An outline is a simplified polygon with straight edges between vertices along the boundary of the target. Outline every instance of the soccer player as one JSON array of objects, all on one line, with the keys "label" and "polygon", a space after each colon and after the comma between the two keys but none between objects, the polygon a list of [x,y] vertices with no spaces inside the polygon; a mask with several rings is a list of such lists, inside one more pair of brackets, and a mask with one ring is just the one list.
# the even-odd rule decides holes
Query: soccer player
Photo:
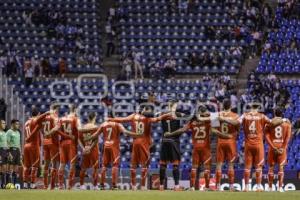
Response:
[{"label": "soccer player", "polygon": [[[229,166],[228,168],[228,172],[229,186],[230,191],[234,191],[233,185],[234,181],[234,162],[236,158],[237,153],[236,144],[236,140],[238,133],[239,129],[239,125],[234,125],[227,123],[223,121],[220,121],[220,125],[219,129],[222,133],[232,135],[232,137],[230,138],[225,138],[221,136],[218,136],[217,145],[217,154],[216,177],[216,189],[220,191],[220,186],[222,174],[222,166],[224,161],[227,161]],[[237,114],[231,111],[231,103],[230,99],[224,99],[223,104],[223,111],[219,113],[221,119],[224,118],[231,118],[236,120],[240,117]]]},{"label": "soccer player", "polygon": [[176,131],[176,130],[180,129],[180,120],[176,118],[178,117],[176,116],[181,116],[184,114],[177,112],[176,113],[177,104],[175,101],[171,101],[168,103],[169,111],[164,114],[169,114],[169,116],[165,116],[161,121],[163,132],[161,145],[160,156],[160,191],[164,190],[164,185],[166,177],[166,172],[167,164],[170,163],[173,165],[173,176],[175,184],[174,190],[176,191],[180,190],[179,183],[180,174],[179,171],[179,166],[181,158],[180,147],[180,135],[177,135],[169,137],[164,137],[164,133]]},{"label": "soccer player", "polygon": [[0,122],[0,178],[1,184],[0,186],[1,188],[5,188],[6,184],[6,180],[7,164],[7,148],[8,150],[6,134],[5,130],[6,126],[6,122],[5,121],[1,119]]},{"label": "soccer player", "polygon": [[112,168],[112,189],[114,190],[118,189],[117,187],[118,175],[120,159],[120,136],[122,133],[126,135],[135,136],[136,136],[136,133],[126,130],[122,124],[114,122],[109,122],[105,121],[107,122],[102,123],[96,132],[91,136],[86,139],[86,141],[93,140],[95,140],[102,132],[103,134],[103,144],[104,144],[102,160],[101,178],[100,183],[101,188],[102,190],[106,189],[104,187],[106,175],[106,171],[109,164],[111,164]]},{"label": "soccer player", "polygon": [[[272,186],[274,178],[274,164],[278,164],[279,168],[278,177],[279,182],[278,191],[283,192],[284,192],[283,186],[284,172],[284,167],[286,163],[287,151],[287,146],[289,142],[292,133],[291,132],[291,123],[287,120],[283,120],[285,121],[281,124],[277,126],[273,127],[267,126],[266,129],[266,140],[269,146],[268,153],[268,158],[269,170],[268,175],[269,191],[272,191]],[[275,118],[279,118],[282,119],[283,115],[282,111],[279,107],[274,110],[274,114]]]},{"label": "soccer player", "polygon": [[256,191],[260,192],[264,190],[261,183],[262,179],[262,167],[264,163],[264,148],[263,141],[264,129],[266,125],[270,125],[272,127],[276,126],[282,123],[283,121],[282,119],[276,118],[271,121],[268,117],[263,114],[259,112],[260,104],[258,103],[253,103],[249,106],[251,106],[250,111],[243,114],[238,120],[234,119],[220,117],[220,121],[223,121],[235,125],[241,124],[243,128],[245,136],[245,148],[244,152],[245,160],[245,170],[244,174],[245,184],[245,192],[249,191],[250,186],[249,183],[251,169],[253,164],[254,164],[256,171],[256,182],[258,186]]},{"label": "soccer player", "polygon": [[62,130],[63,133],[59,132],[61,136],[60,141],[60,164],[58,174],[59,188],[63,190],[64,180],[64,174],[65,166],[69,161],[70,163],[70,168],[68,182],[68,189],[71,189],[73,187],[75,174],[75,170],[77,158],[78,135],[78,127],[80,127],[80,121],[76,114],[76,107],[75,105],[71,105],[69,114],[66,116],[61,118],[60,122]]},{"label": "soccer player", "polygon": [[58,115],[59,109],[59,105],[52,103],[50,107],[50,114],[45,117],[41,122],[41,131],[43,135],[43,154],[45,162],[44,169],[44,189],[48,189],[48,178],[49,166],[51,163],[52,167],[51,172],[50,189],[54,189],[56,181],[58,165],[59,165],[59,136],[57,132],[60,126],[59,123]]},{"label": "soccer player", "polygon": [[196,180],[197,170],[202,163],[204,166],[205,190],[210,190],[209,187],[210,177],[211,161],[210,138],[210,134],[213,133],[220,135],[224,137],[231,138],[232,136],[228,134],[222,133],[216,129],[212,127],[211,120],[208,112],[206,106],[200,104],[198,112],[200,114],[194,117],[182,128],[170,133],[165,133],[165,137],[169,137],[177,135],[181,135],[181,134],[190,130],[192,133],[193,148],[192,157],[192,166],[190,182],[190,190],[193,191],[195,190],[195,186]]},{"label": "soccer player", "polygon": [[151,124],[159,121],[164,117],[162,116],[154,118],[150,117],[151,109],[145,105],[141,113],[133,113],[127,117],[121,118],[108,118],[108,121],[111,121],[120,123],[127,122],[131,122],[132,131],[136,132],[137,136],[133,137],[133,144],[131,158],[131,167],[130,171],[131,175],[131,182],[132,190],[137,190],[136,183],[136,167],[140,164],[142,168],[141,173],[141,190],[146,190],[146,182],[148,171],[148,166],[150,162],[150,148],[152,144],[151,131]]},{"label": "soccer player", "polygon": [[93,185],[95,190],[97,189],[98,179],[99,157],[99,152],[98,137],[97,139],[88,141],[88,139],[92,136],[95,131],[85,130],[83,129],[95,129],[98,127],[95,125],[96,119],[96,115],[94,112],[90,112],[88,116],[88,123],[83,126],[83,127],[79,129],[79,139],[78,141],[80,146],[82,150],[82,159],[80,175],[80,188],[83,190],[87,189],[86,188],[84,184],[84,179],[86,171],[89,168],[93,168]]},{"label": "soccer player", "polygon": [[40,143],[41,145],[40,133],[41,121],[50,113],[48,112],[47,112],[39,116],[39,112],[37,108],[33,108],[32,111],[31,115],[32,117],[27,120],[25,124],[25,131],[24,129],[25,137],[25,142],[23,152],[24,159],[23,166],[24,167],[23,174],[24,189],[26,189],[30,188],[34,189],[36,188],[35,183],[37,176],[37,172],[38,168],[40,165]]},{"label": "soccer player", "polygon": [[6,132],[7,144],[9,149],[8,152],[8,159],[10,174],[10,179],[11,183],[16,184],[16,181],[19,175],[18,172],[19,167],[21,163],[21,139],[20,130],[19,132],[20,125],[19,120],[15,119],[14,118],[11,122],[11,129],[10,129]]}]

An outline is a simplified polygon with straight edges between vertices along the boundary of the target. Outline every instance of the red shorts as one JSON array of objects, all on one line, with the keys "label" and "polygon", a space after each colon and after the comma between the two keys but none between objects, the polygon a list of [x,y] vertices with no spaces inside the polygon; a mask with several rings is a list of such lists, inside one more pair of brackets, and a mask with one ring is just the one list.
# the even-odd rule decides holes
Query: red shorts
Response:
[{"label": "red shorts", "polygon": [[283,154],[276,154],[272,148],[270,148],[268,152],[268,164],[270,165],[274,165],[276,164],[281,165],[285,165],[286,163],[287,158],[286,149]]},{"label": "red shorts", "polygon": [[72,144],[68,144],[62,143],[60,146],[60,162],[65,164],[69,162],[72,164],[76,163],[77,154],[77,150],[76,146]]},{"label": "red shorts", "polygon": [[205,164],[210,164],[211,162],[211,152],[209,148],[198,147],[194,147],[193,149],[192,156],[192,164],[193,166],[197,165],[198,166],[202,164],[202,163]]},{"label": "red shorts", "polygon": [[256,167],[262,166],[264,163],[264,148],[263,144],[251,145],[247,145],[246,143],[245,147],[245,151],[244,155],[245,159],[245,168],[248,169],[253,165]]},{"label": "red shorts", "polygon": [[218,143],[217,146],[217,162],[219,163],[223,163],[225,161],[231,162],[231,163],[235,161],[237,152],[236,148],[236,144],[231,142],[226,142],[222,143]]},{"label": "red shorts", "polygon": [[43,148],[44,160],[52,161],[56,161],[59,162],[59,149],[58,145],[52,144],[48,144],[50,145],[44,145]]},{"label": "red shorts", "polygon": [[83,155],[82,160],[81,167],[82,169],[93,168],[99,168],[99,155],[98,148],[93,148],[91,152],[89,154]]},{"label": "red shorts", "polygon": [[120,159],[120,152],[119,148],[113,147],[104,147],[102,159],[103,166],[107,166],[108,164],[112,163],[112,165],[119,165]]},{"label": "red shorts", "polygon": [[24,161],[23,163],[24,167],[29,168],[34,167],[38,168],[40,165],[40,147],[37,145],[38,146],[26,145],[24,147]]},{"label": "red shorts", "polygon": [[131,165],[139,165],[137,164],[145,165],[149,165],[150,161],[150,147],[149,145],[139,144],[133,144],[131,159]]}]

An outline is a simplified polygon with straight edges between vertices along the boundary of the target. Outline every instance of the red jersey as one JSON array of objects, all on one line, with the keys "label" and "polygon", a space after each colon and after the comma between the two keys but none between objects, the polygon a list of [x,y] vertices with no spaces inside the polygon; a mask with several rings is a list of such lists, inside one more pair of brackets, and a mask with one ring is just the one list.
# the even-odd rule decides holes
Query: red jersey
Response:
[{"label": "red jersey", "polygon": [[[218,139],[218,143],[226,143],[230,142],[234,143],[236,142],[236,138],[239,130],[239,127],[225,122],[224,121],[220,121],[220,127],[217,129],[221,132],[227,134],[233,135],[233,137],[231,138],[224,138],[219,136]],[[229,112],[223,111],[219,113],[222,117],[233,120],[237,120],[239,118],[238,114],[235,113],[231,111]]]},{"label": "red jersey", "polygon": [[198,121],[190,121],[186,126],[186,128],[192,131],[192,140],[194,148],[210,148],[210,140],[211,122],[209,121],[202,121],[204,122]]},{"label": "red jersey", "polygon": [[[94,141],[93,140],[85,141],[84,140],[91,137],[95,132],[94,129],[93,131],[89,131],[81,132],[79,134],[79,139],[84,147],[87,147],[92,145]],[[88,124],[83,127],[84,128],[92,128],[97,126],[89,124]],[[99,149],[98,140],[96,140],[96,144],[93,149],[93,150],[97,150]]]},{"label": "red jersey", "polygon": [[152,144],[151,129],[151,118],[148,118],[143,115],[139,114],[134,114],[131,124],[132,128],[132,131],[137,133],[139,135],[143,135],[143,136],[135,138],[134,139],[133,144],[145,144],[150,145]]},{"label": "red jersey", "polygon": [[159,117],[155,118],[147,117],[141,114],[135,113],[137,114],[131,114],[130,116],[123,118],[115,118],[111,120],[119,123],[126,122],[131,122],[132,132],[134,132],[141,136],[133,139],[133,144],[142,144],[149,145],[149,147],[152,143],[151,130],[151,123],[159,121],[163,118]]},{"label": "red jersey", "polygon": [[75,140],[73,140],[69,138],[62,136],[61,137],[60,142],[66,144],[73,144],[77,146],[78,135],[78,131],[77,127],[79,127],[79,121],[78,117],[74,114],[71,114],[67,116],[61,118],[60,121],[62,127],[62,131],[67,135],[73,135],[75,138]]},{"label": "red jersey", "polygon": [[[42,126],[41,127],[41,131],[43,135],[47,134],[59,123],[58,116],[53,114],[45,117],[41,122]],[[55,133],[56,134],[53,134],[49,137],[44,137],[43,142],[44,145],[53,145],[51,144],[59,145],[59,135]]]},{"label": "red jersey", "polygon": [[271,146],[272,147],[278,148],[282,148],[286,149],[290,138],[291,136],[291,123],[286,121],[279,125],[275,127],[266,126],[266,137],[267,141]]},{"label": "red jersey", "polygon": [[40,130],[40,126],[39,121],[38,122],[35,118],[31,118],[27,120],[25,124],[25,132],[24,130],[25,136],[25,146],[40,146],[41,142],[39,128]]},{"label": "red jersey", "polygon": [[270,123],[270,119],[268,117],[261,113],[255,112],[247,112],[249,113],[245,113],[239,118],[239,122],[242,124],[245,136],[245,144],[252,145],[262,144],[263,142],[264,129],[266,125]]},{"label": "red jersey", "polygon": [[120,124],[115,122],[105,122],[100,126],[99,131],[99,132],[103,132],[103,142],[105,147],[119,148],[120,144],[120,136],[123,131],[124,131],[124,127]]}]

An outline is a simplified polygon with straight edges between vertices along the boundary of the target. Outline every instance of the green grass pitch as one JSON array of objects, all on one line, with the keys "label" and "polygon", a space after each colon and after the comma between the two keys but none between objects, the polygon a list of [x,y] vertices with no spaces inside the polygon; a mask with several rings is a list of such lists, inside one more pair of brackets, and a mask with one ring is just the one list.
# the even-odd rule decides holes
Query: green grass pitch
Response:
[{"label": "green grass pitch", "polygon": [[33,191],[15,190],[2,190],[0,193],[0,200],[67,200],[97,200],[95,199],[104,200],[197,200],[201,199],[206,200],[219,200],[217,199],[226,200],[275,200],[279,199],[288,200],[300,200],[300,191],[288,192],[283,193],[273,192],[250,192],[246,193],[242,192],[201,192],[197,191],[193,192],[187,191],[182,192],[164,191],[163,192],[157,191],[91,191],[47,191],[37,190]]}]

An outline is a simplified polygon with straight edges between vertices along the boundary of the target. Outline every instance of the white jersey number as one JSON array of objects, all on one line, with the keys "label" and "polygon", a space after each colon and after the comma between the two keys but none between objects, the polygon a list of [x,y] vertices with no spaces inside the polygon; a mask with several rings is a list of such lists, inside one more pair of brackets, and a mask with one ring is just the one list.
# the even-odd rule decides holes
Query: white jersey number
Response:
[{"label": "white jersey number", "polygon": [[249,130],[252,134],[256,132],[256,125],[255,121],[252,121],[249,127]]},{"label": "white jersey number", "polygon": [[206,137],[206,133],[205,128],[204,126],[200,127],[195,127],[194,130],[196,133],[194,138],[197,139],[204,139]]},{"label": "white jersey number", "polygon": [[144,132],[144,123],[142,122],[137,121],[135,122],[136,128],[136,132],[138,135],[142,135]]},{"label": "white jersey number", "polygon": [[282,134],[283,136],[282,132],[282,128],[283,127],[279,126],[275,128],[275,137],[278,139],[282,138]]},{"label": "white jersey number", "polygon": [[221,129],[222,133],[227,134],[228,134],[229,130],[228,125],[227,123],[222,123]]}]

